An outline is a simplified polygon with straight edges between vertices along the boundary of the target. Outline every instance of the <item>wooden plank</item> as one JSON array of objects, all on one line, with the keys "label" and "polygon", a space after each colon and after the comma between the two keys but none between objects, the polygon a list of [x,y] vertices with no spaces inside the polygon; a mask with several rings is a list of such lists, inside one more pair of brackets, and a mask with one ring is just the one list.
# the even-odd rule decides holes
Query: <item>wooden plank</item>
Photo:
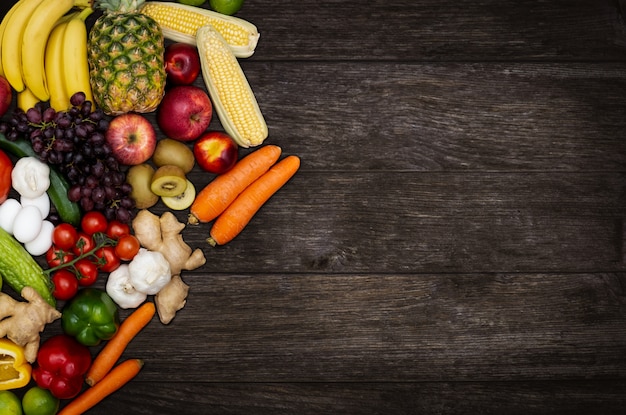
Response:
[{"label": "wooden plank", "polygon": [[[587,1],[554,0],[549,2],[522,0],[505,4],[496,0],[483,0],[461,4],[427,0],[417,2],[402,0],[380,0],[360,2],[302,0],[297,2],[281,0],[269,2],[248,2],[237,15],[257,25],[261,34],[257,52],[251,59],[274,60],[384,60],[489,61],[494,60],[525,61],[552,60],[569,61],[626,60],[626,32],[618,1],[607,0]],[[0,5],[0,15],[4,15],[17,0],[5,0]],[[99,14],[95,14],[88,19],[91,23]]]},{"label": "wooden plank", "polygon": [[[203,248],[209,260],[202,270],[208,272],[368,272],[372,273],[425,272],[588,271],[624,271],[623,226],[626,204],[623,188],[624,173],[571,173],[567,172],[489,173],[357,172],[352,173],[309,171],[305,156],[302,170],[262,208],[239,236],[223,247],[211,248],[206,242],[212,224],[188,226],[183,235],[190,245]],[[178,219],[186,221],[186,212],[181,212]]]},{"label": "wooden plank", "polygon": [[204,415],[208,413],[274,415],[347,413],[352,414],[414,414],[419,413],[445,415],[505,414],[564,415],[578,414],[593,415],[622,415],[625,403],[626,383],[622,381],[518,382],[475,382],[453,383],[448,382],[420,383],[241,383],[188,382],[166,385],[161,382],[146,382],[136,381],[124,387],[123,391],[104,401],[89,413],[95,415],[121,412],[137,414],[162,414],[183,413],[187,415]]},{"label": "wooden plank", "polygon": [[254,59],[289,60],[392,60],[479,61],[502,60],[522,61],[553,60],[568,61],[625,60],[626,34],[618,2],[609,0],[589,1],[556,0],[545,2],[526,0],[505,3],[495,0],[454,3],[431,0],[415,2],[399,0],[375,0],[365,3],[359,2],[303,0],[297,3],[283,0],[270,2],[249,2],[238,15],[251,21],[259,27],[261,38]]},{"label": "wooden plank", "polygon": [[566,171],[597,170],[624,171],[626,158],[626,122],[622,110],[626,105],[626,64],[592,64],[412,63],[369,63],[365,65],[349,63],[284,62],[271,64],[242,63],[268,122],[270,135],[267,141],[283,146],[286,152],[302,155],[305,169],[326,170],[410,170],[431,171],[468,170],[509,171],[513,170]]},{"label": "wooden plank", "polygon": [[602,380],[623,378],[626,368],[623,357],[626,347],[625,273],[587,274],[413,274],[401,275],[287,274],[202,274],[188,273],[183,278],[192,288],[186,306],[168,327],[153,321],[130,345],[124,356],[146,358],[141,381],[160,382],[166,373],[168,382],[428,382]]}]

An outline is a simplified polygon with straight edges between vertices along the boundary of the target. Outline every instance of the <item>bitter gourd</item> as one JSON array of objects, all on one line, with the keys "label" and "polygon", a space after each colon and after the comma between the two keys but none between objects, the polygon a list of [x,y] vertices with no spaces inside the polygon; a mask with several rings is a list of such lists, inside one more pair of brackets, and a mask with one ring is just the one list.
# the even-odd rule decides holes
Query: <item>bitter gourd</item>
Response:
[{"label": "bitter gourd", "polygon": [[52,293],[54,288],[50,278],[46,275],[41,267],[19,242],[4,230],[0,227],[0,275],[5,283],[19,294],[25,286],[30,286],[36,290],[41,296],[46,301],[52,306],[56,306],[56,301]]}]

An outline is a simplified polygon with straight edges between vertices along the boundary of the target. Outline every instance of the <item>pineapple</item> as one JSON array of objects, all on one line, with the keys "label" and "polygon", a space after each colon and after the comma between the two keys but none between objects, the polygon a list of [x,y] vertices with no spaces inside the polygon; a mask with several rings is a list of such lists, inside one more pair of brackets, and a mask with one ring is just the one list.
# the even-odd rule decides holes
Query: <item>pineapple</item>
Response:
[{"label": "pineapple", "polygon": [[151,18],[141,13],[137,10],[145,0],[99,0],[98,7],[103,10],[103,15],[97,19],[90,32],[88,44],[88,58],[90,69],[90,81],[96,105],[109,115],[115,115],[130,112],[144,113],[154,111],[163,97],[166,77],[164,59],[164,38],[159,25]]}]

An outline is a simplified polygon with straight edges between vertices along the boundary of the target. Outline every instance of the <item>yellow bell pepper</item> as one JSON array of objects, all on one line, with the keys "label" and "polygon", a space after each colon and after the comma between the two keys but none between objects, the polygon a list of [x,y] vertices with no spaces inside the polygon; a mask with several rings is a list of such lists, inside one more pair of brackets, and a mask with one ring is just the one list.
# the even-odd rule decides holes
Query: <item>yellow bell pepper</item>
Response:
[{"label": "yellow bell pepper", "polygon": [[32,367],[27,361],[24,356],[24,352],[23,348],[5,337],[0,340],[0,390],[5,390],[16,389],[27,385],[31,378]]}]

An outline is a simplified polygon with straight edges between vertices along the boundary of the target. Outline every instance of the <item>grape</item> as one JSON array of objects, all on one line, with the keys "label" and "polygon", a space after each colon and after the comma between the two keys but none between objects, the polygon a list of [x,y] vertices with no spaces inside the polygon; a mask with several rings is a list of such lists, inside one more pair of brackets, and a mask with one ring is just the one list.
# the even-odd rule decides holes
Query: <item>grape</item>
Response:
[{"label": "grape", "polygon": [[104,203],[106,199],[106,194],[105,190],[101,187],[97,187],[92,190],[91,198],[96,204],[100,203]]},{"label": "grape", "polygon": [[130,222],[132,218],[131,214],[129,210],[123,207],[119,207],[115,213],[116,214],[115,218],[121,222],[126,223]]},{"label": "grape", "polygon": [[116,198],[117,194],[115,187],[111,186],[104,186],[105,194],[107,199],[111,200]]},{"label": "grape", "polygon": [[73,107],[77,107],[83,104],[83,103],[86,99],[86,94],[83,92],[75,92],[70,98],[70,103],[71,103]]},{"label": "grape", "polygon": [[40,111],[35,108],[31,108],[26,111],[26,115],[28,120],[28,122],[36,124],[38,124],[42,122],[42,115]]},{"label": "grape", "polygon": [[36,138],[31,141],[31,143],[32,147],[35,152],[36,153],[40,154],[42,152],[44,148],[44,144],[43,139],[39,138]]},{"label": "grape", "polygon": [[81,198],[81,186],[77,184],[78,185],[74,185],[69,189],[68,194],[68,199],[73,202],[78,202]]},{"label": "grape", "polygon": [[19,122],[16,126],[16,130],[21,133],[25,133],[29,131],[29,126],[27,122]]},{"label": "grape", "polygon": [[48,155],[47,160],[50,164],[55,164],[53,165],[61,164],[63,160],[63,156],[62,153],[52,150],[54,151],[50,151]]},{"label": "grape", "polygon": [[81,207],[86,211],[92,211],[94,208],[94,203],[90,197],[85,197],[85,196],[81,198],[80,203]]},{"label": "grape", "polygon": [[71,120],[66,114],[60,113],[63,116],[58,117],[57,122],[57,126],[62,129],[67,129],[72,126],[72,122]]},{"label": "grape", "polygon": [[41,160],[57,168],[67,179],[70,184],[68,199],[79,204],[84,211],[97,210],[103,212],[108,218],[129,221],[133,216],[134,202],[130,195],[132,189],[126,183],[126,174],[112,154],[112,150],[106,140],[106,134],[111,120],[102,110],[86,99],[86,95],[80,92],[73,95],[70,99],[72,107],[65,111],[56,111],[46,103],[41,102],[26,111],[17,108],[7,117],[0,121],[0,131],[8,140],[15,140],[21,136],[30,140],[33,150]]},{"label": "grape", "polygon": [[81,106],[81,112],[83,116],[88,117],[90,114],[92,110],[92,103],[89,101],[85,101]]},{"label": "grape", "polygon": [[134,207],[134,203],[132,199],[128,198],[121,198],[120,201],[120,206],[125,208],[127,209],[131,209]]},{"label": "grape", "polygon": [[98,131],[94,131],[90,136],[88,140],[90,144],[94,146],[95,147],[102,146],[105,142],[106,141],[105,136],[102,132]]},{"label": "grape", "polygon": [[84,186],[87,188],[92,189],[93,189],[97,187],[99,183],[99,179],[93,175],[90,175],[86,178]]},{"label": "grape", "polygon": [[63,222],[61,218],[57,212],[52,212],[49,214],[47,219],[55,225],[55,226]]},{"label": "grape", "polygon": [[101,160],[97,160],[91,168],[91,171],[94,176],[99,178],[103,176],[106,168],[104,164]]},{"label": "grape", "polygon": [[75,133],[78,137],[85,138],[89,136],[89,134],[85,125],[81,124],[77,124],[75,128]]},{"label": "grape", "polygon": [[51,107],[47,107],[43,112],[42,116],[43,118],[43,122],[48,123],[49,123],[55,120],[56,116],[56,111]]}]

